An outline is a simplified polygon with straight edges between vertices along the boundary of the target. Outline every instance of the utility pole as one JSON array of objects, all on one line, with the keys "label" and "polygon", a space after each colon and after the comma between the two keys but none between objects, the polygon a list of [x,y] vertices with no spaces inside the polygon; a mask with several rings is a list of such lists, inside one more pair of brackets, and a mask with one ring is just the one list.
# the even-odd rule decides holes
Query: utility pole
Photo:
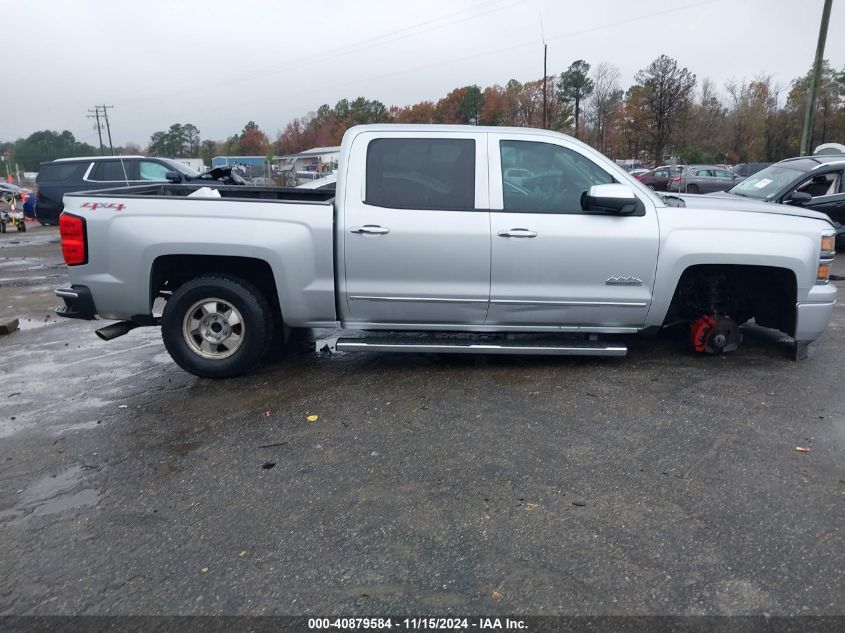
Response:
[{"label": "utility pole", "polygon": [[823,57],[832,3],[832,0],[825,0],[821,21],[814,65],[806,107],[800,150],[800,156],[809,155],[812,142],[812,131],[814,120],[814,115],[818,89],[821,78]]},{"label": "utility pole", "polygon": [[547,46],[544,42],[544,52],[543,75],[543,128],[546,129],[547,127],[547,57]]},{"label": "utility pole", "polygon": [[103,155],[104,151],[102,139],[101,128],[99,114],[99,107],[97,106],[93,112],[93,114],[90,113],[93,111],[89,110],[88,113],[87,118],[92,118],[96,119],[97,130],[99,139],[100,155]]},{"label": "utility pole", "polygon": [[114,148],[113,148],[108,117],[107,109],[114,107],[111,105],[103,105],[98,107],[103,109],[103,115],[105,119],[105,126],[106,124],[108,138],[110,151],[112,156],[114,156]]}]

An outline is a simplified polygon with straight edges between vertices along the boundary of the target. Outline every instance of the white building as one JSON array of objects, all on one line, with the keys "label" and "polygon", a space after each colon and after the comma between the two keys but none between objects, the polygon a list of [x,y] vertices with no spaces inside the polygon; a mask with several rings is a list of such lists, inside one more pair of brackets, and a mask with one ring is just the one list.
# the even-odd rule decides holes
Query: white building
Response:
[{"label": "white building", "polygon": [[286,186],[294,186],[323,176],[337,170],[341,146],[312,148],[296,154],[274,157],[274,169],[283,177],[283,181]]}]

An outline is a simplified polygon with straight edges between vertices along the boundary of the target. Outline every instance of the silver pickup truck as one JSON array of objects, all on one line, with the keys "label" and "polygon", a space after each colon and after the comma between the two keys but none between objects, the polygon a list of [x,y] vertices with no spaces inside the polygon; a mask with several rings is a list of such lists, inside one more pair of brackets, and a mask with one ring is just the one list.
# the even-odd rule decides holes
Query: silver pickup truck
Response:
[{"label": "silver pickup truck", "polygon": [[[689,324],[691,344],[699,351],[714,353],[733,351],[742,340],[739,325],[751,319],[793,337],[795,357],[800,359],[829,323],[837,292],[828,279],[834,252],[834,227],[825,215],[793,206],[701,196],[658,196],[587,145],[564,135],[542,130],[428,125],[371,125],[352,128],[344,135],[336,191],[217,186],[200,192],[191,184],[164,184],[67,194],[59,226],[72,284],[55,292],[66,304],[57,312],[71,318],[120,320],[97,331],[107,340],[140,326],[160,325],[167,350],[182,368],[201,377],[227,377],[250,370],[272,347],[282,346],[291,328],[337,327],[365,333],[337,340],[337,350],[413,351],[474,353],[624,355],[627,347],[611,334],[655,333],[668,324]],[[161,314],[153,305],[166,301]]]}]

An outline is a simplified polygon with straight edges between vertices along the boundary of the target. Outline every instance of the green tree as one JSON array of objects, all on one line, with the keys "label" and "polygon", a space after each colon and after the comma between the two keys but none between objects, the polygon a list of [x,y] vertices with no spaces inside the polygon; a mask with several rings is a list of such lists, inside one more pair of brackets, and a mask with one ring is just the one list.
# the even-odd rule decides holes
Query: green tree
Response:
[{"label": "green tree", "polygon": [[202,140],[198,153],[199,157],[202,159],[204,165],[210,166],[212,159],[217,153],[217,142],[210,140]]},{"label": "green tree", "polygon": [[479,86],[476,85],[466,86],[460,104],[460,114],[463,122],[478,125],[480,114],[484,104],[485,98]]},{"label": "green tree", "polygon": [[198,157],[200,145],[200,130],[192,124],[173,123],[167,131],[158,131],[151,135],[147,153],[153,156],[186,157]]},{"label": "green tree", "polygon": [[573,106],[575,124],[574,135],[578,138],[581,107],[582,102],[593,92],[595,82],[589,77],[590,65],[583,60],[576,60],[560,76],[558,83],[558,99]]},{"label": "green tree", "polygon": [[24,169],[30,171],[36,171],[40,163],[60,158],[79,156],[90,156],[98,154],[97,150],[89,144],[78,142],[70,131],[59,132],[48,130],[32,133],[27,139],[20,139],[15,142],[11,158]]}]

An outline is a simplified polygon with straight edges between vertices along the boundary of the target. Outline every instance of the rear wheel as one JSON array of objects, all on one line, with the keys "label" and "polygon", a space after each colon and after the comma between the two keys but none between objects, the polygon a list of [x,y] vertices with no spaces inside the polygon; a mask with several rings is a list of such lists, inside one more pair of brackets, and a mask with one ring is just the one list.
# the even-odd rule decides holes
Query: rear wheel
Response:
[{"label": "rear wheel", "polygon": [[273,330],[272,311],[265,296],[248,282],[234,277],[203,276],[186,283],[176,289],[166,304],[162,316],[162,335],[166,348],[176,363],[188,372],[201,377],[216,378],[230,377],[247,372],[258,364],[271,342]]},{"label": "rear wheel", "polygon": [[701,191],[700,190],[698,186],[694,184],[691,184],[687,186],[686,192],[692,194],[697,194]]}]

